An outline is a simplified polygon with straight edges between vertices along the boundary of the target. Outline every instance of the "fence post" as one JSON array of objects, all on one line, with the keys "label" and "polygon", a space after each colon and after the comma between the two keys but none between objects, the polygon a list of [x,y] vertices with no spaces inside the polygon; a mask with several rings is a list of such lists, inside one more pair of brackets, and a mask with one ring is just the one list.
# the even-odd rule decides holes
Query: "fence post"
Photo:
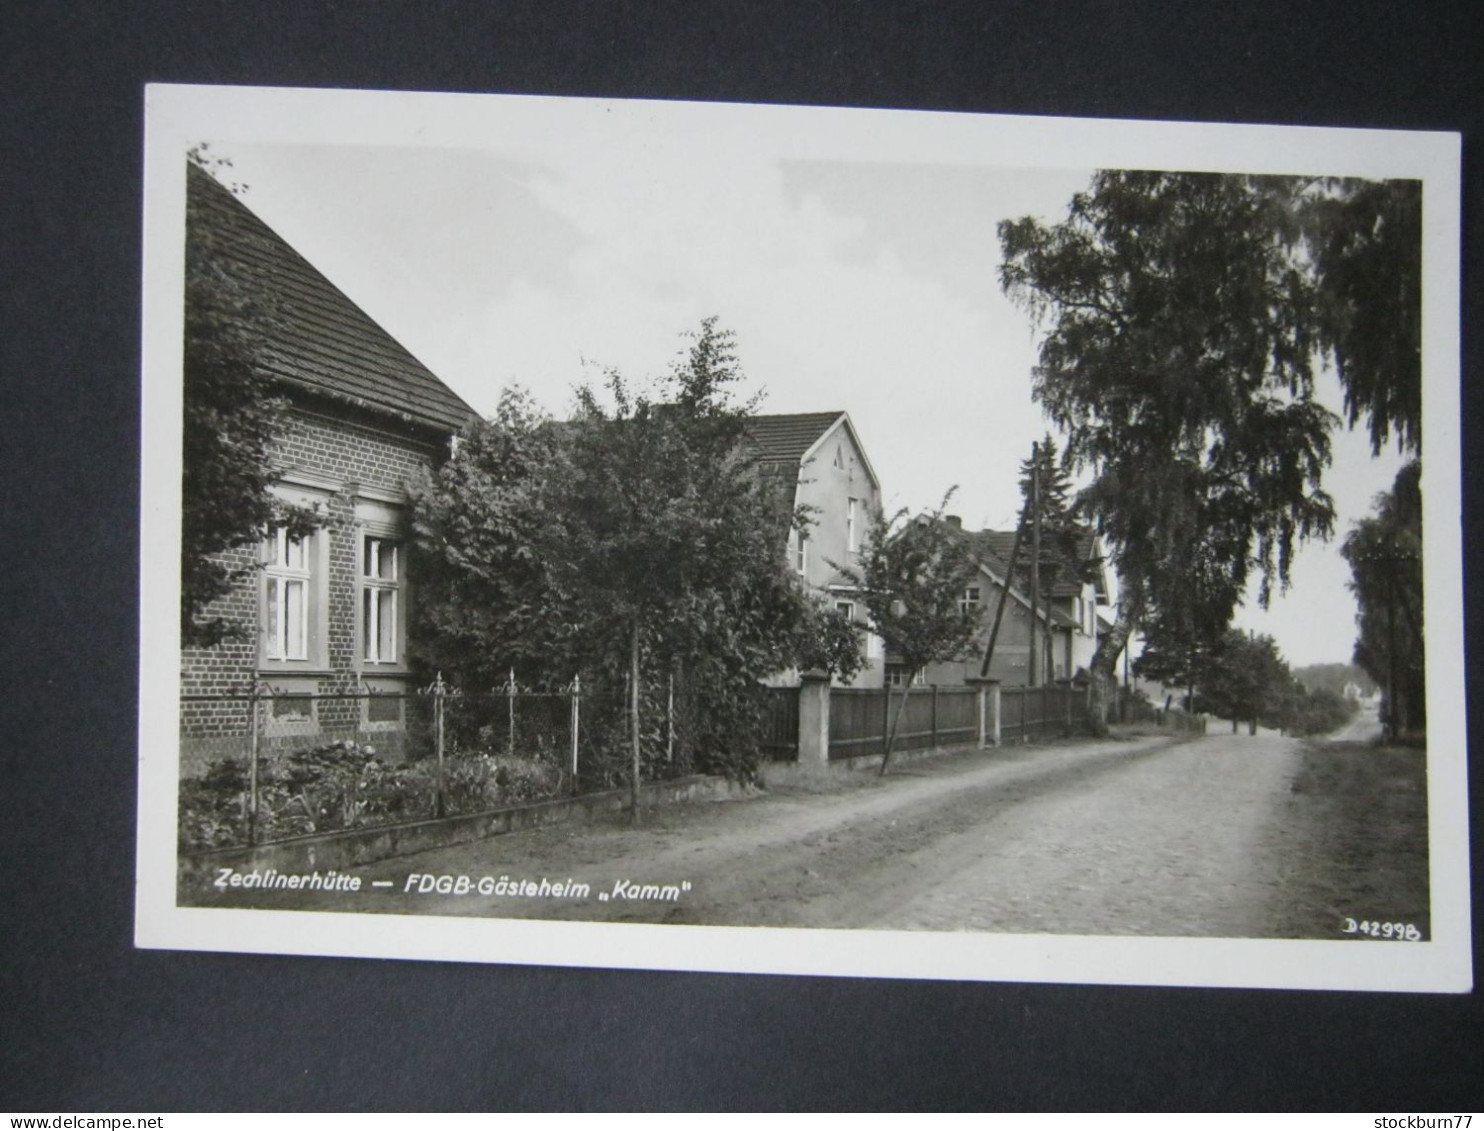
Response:
[{"label": "fence post", "polygon": [[805,672],[800,675],[799,702],[798,764],[822,767],[828,764],[829,757],[830,715],[830,677],[827,673]]},{"label": "fence post", "polygon": [[254,682],[251,686],[249,698],[250,715],[249,802],[247,818],[248,827],[247,834],[248,846],[255,846],[257,842],[257,829],[259,813],[259,788],[258,781],[259,759],[259,717],[260,683]]},{"label": "fence post", "polygon": [[578,764],[580,709],[580,675],[575,675],[571,687],[570,722],[570,754],[573,795],[579,794],[578,775]]},{"label": "fence post", "polygon": [[1000,728],[1001,704],[999,680],[991,678],[969,677],[967,682],[978,689],[977,699],[978,717],[978,744],[981,749],[989,745],[999,746],[1001,737]]},{"label": "fence post", "polygon": [[674,705],[674,673],[670,672],[668,680],[667,701],[667,724],[666,757],[667,762],[673,762],[673,753],[675,726]]},{"label": "fence post", "polygon": [[444,712],[445,685],[439,670],[432,686],[434,701],[435,742],[437,766],[437,781],[435,803],[435,815],[439,818],[446,816],[445,781]]},{"label": "fence post", "polygon": [[[888,743],[891,737],[891,687],[887,684],[883,689],[885,693],[883,699],[882,752],[886,755]],[[908,681],[903,690],[903,695],[910,695],[910,675]],[[903,706],[905,712],[905,700]]]},{"label": "fence post", "polygon": [[933,684],[931,688],[931,748],[935,750],[938,746],[938,718],[939,696],[939,685]]},{"label": "fence post", "polygon": [[507,755],[514,757],[515,751],[516,719],[515,709],[516,683],[513,665],[509,671],[506,687],[507,692],[508,722]]}]

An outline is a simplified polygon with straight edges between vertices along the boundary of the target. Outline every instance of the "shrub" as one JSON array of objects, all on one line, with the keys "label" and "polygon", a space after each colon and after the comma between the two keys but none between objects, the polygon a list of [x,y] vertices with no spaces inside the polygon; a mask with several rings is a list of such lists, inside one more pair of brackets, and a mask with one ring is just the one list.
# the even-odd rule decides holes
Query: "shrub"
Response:
[{"label": "shrub", "polygon": [[[438,771],[434,758],[392,765],[378,759],[374,747],[347,741],[329,743],[259,760],[257,837],[259,841],[430,818],[436,814]],[[552,761],[506,756],[476,755],[448,758],[444,774],[445,814],[466,814],[558,795],[565,786],[563,770]],[[184,779],[180,786],[179,841],[182,852],[246,844],[251,793],[245,759],[226,759],[210,763],[199,777]]]}]

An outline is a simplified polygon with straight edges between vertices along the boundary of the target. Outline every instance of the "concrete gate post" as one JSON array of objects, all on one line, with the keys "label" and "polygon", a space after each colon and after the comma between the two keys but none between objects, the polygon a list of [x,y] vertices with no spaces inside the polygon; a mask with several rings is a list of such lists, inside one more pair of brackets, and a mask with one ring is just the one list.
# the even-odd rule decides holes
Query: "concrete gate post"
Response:
[{"label": "concrete gate post", "polygon": [[983,748],[992,745],[998,747],[1001,743],[1001,706],[1000,683],[998,679],[971,677],[966,681],[978,689],[979,746]]},{"label": "concrete gate post", "polygon": [[826,673],[803,672],[800,678],[799,707],[798,763],[802,766],[826,767],[829,759],[830,676]]}]

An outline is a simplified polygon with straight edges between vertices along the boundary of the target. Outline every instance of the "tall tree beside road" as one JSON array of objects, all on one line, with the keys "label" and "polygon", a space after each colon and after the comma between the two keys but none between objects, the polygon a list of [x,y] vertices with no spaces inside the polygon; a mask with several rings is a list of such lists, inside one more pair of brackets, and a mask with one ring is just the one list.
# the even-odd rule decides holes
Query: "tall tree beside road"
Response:
[{"label": "tall tree beside road", "polygon": [[1345,411],[1352,426],[1365,419],[1375,454],[1394,437],[1400,449],[1421,455],[1421,335],[1422,187],[1420,181],[1329,180],[1309,189],[1299,211],[1306,246],[1318,281],[1317,323],[1322,345],[1333,356],[1345,390]]},{"label": "tall tree beside road", "polygon": [[[1117,622],[1101,639],[1092,663],[1094,720],[1104,719],[1116,662],[1135,620],[1198,600],[1201,619],[1227,624],[1255,570],[1261,602],[1287,583],[1294,547],[1305,538],[1329,536],[1335,512],[1321,485],[1336,417],[1314,398],[1314,283],[1291,252],[1297,231],[1290,206],[1253,180],[1232,175],[1102,171],[1072,200],[1066,220],[1049,226],[1031,217],[1000,222],[1002,288],[1048,325],[1033,374],[1033,394],[1067,439],[1068,459],[1093,477],[1078,501],[1101,526],[1121,582]],[[1201,562],[1203,583],[1194,594],[1188,580],[1191,559]]]},{"label": "tall tree beside road", "polygon": [[1425,674],[1422,577],[1421,455],[1422,451],[1421,338],[1422,187],[1420,181],[1328,181],[1304,213],[1306,241],[1320,281],[1319,324],[1324,347],[1333,355],[1345,390],[1348,422],[1366,421],[1374,454],[1394,438],[1399,449],[1417,457],[1399,472],[1391,491],[1377,498],[1374,517],[1358,522],[1341,548],[1352,569],[1351,587],[1359,607],[1355,661],[1387,690],[1385,725],[1390,737],[1425,727]]},{"label": "tall tree beside road", "polygon": [[977,610],[965,606],[964,593],[978,575],[979,564],[968,544],[944,518],[947,497],[935,512],[911,517],[904,509],[889,518],[879,511],[871,517],[858,565],[840,570],[860,592],[873,629],[884,641],[887,651],[898,656],[903,667],[902,691],[887,740],[880,772],[885,774],[913,680],[928,663],[959,657],[967,650],[978,626]]},{"label": "tall tree beside road", "polygon": [[1385,725],[1391,738],[1425,727],[1425,654],[1423,594],[1421,472],[1419,461],[1412,461],[1399,472],[1392,489],[1376,497],[1375,516],[1358,522],[1346,538],[1341,550],[1352,571],[1351,589],[1357,598],[1359,635],[1353,659],[1385,690]]}]

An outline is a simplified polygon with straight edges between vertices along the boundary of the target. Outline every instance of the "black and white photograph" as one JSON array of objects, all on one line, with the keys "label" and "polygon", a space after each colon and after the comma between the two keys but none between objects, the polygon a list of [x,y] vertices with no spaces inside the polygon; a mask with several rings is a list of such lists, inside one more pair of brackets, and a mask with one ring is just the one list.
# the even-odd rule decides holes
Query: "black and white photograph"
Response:
[{"label": "black and white photograph", "polygon": [[1459,474],[1459,138],[1454,134],[542,97],[155,85],[146,90],[142,538],[160,568],[143,574],[136,942],[149,948],[652,969],[999,981],[1466,992],[1471,980]]}]

